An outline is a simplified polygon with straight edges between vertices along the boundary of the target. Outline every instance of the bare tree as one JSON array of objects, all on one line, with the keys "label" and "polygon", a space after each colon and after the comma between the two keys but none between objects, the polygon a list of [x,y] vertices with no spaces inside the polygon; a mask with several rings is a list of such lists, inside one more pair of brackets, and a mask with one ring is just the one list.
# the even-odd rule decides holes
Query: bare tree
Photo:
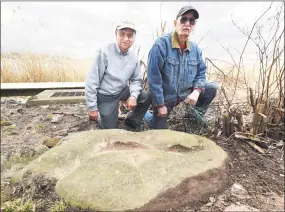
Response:
[{"label": "bare tree", "polygon": [[[265,10],[253,24],[249,31],[240,26],[232,19],[234,25],[247,39],[241,51],[231,46],[230,47],[239,55],[238,59],[235,58],[229,49],[221,45],[228,53],[232,61],[230,70],[223,70],[216,65],[211,59],[207,58],[206,62],[216,69],[214,73],[216,77],[221,79],[223,85],[227,87],[227,92],[232,88],[231,100],[229,100],[225,91],[226,90],[221,89],[225,100],[224,106],[225,106],[230,116],[238,117],[236,113],[238,110],[231,110],[233,107],[233,101],[237,90],[245,90],[248,97],[249,103],[252,107],[254,114],[252,122],[252,134],[264,134],[266,131],[266,127],[273,124],[276,125],[280,124],[281,118],[279,117],[284,117],[284,34],[284,8],[284,2],[281,2],[273,12],[272,16],[266,19],[269,12],[273,10],[273,3],[270,3],[269,7]],[[243,60],[246,55],[244,53],[250,42],[252,42],[256,48],[258,60],[254,68],[258,67],[258,74],[255,88],[253,85],[249,85],[249,80],[246,75]],[[270,26],[267,34],[266,32],[266,26]],[[271,21],[270,25],[266,25],[266,21]]]}]

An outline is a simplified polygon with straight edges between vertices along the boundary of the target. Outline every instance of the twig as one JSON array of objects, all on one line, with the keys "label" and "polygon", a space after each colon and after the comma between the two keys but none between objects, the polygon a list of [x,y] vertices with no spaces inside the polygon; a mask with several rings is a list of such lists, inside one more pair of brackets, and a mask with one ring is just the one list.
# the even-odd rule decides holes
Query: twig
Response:
[{"label": "twig", "polygon": [[254,99],[253,92],[251,87],[249,87],[250,93],[250,102],[253,109],[253,112],[256,112],[256,105],[254,101]]},{"label": "twig", "polygon": [[226,140],[226,142],[232,137],[235,133],[232,133]]},{"label": "twig", "polygon": [[213,66],[223,74],[225,80],[226,76],[225,73],[212,62],[212,60],[210,60],[210,59],[206,57],[205,60],[210,62]]},{"label": "twig", "polygon": [[198,45],[200,44],[200,43],[206,36],[210,31],[210,30],[199,40]]},{"label": "twig", "polygon": [[228,104],[228,109],[231,105],[230,101],[229,101],[226,93],[224,88],[222,87],[224,86],[221,86],[221,90],[224,95],[225,98]]},{"label": "twig", "polygon": [[[237,79],[239,78],[240,71],[240,67],[243,55],[249,41],[251,37],[250,37],[253,32],[254,29],[259,20],[270,10],[273,3],[272,1],[270,5],[262,14],[254,23],[251,29],[251,32],[250,32],[247,40],[241,53],[238,66],[236,67],[238,68]],[[236,80],[234,91],[232,99],[233,100],[236,93],[236,91],[238,80]],[[232,21],[234,24],[233,20]]]}]

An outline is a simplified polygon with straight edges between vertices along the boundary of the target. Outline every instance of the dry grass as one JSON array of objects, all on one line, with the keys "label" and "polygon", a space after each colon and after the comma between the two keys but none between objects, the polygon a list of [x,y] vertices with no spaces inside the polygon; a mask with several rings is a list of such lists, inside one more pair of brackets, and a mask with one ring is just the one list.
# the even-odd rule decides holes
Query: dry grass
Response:
[{"label": "dry grass", "polygon": [[89,70],[91,65],[91,61],[87,61],[76,59],[72,59],[64,57],[55,57],[44,55],[29,54],[19,53],[1,53],[1,83],[31,82],[81,82],[85,81],[86,76]]}]

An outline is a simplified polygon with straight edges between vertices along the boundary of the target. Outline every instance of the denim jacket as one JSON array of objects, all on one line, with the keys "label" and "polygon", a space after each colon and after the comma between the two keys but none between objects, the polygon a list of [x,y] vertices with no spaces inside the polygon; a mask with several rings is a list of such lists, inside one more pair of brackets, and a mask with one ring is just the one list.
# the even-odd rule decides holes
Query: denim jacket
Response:
[{"label": "denim jacket", "polygon": [[151,49],[148,56],[147,77],[149,90],[152,97],[152,102],[154,106],[164,105],[166,103],[175,101],[179,98],[183,100],[191,93],[192,89],[198,89],[203,91],[205,86],[206,72],[206,66],[202,58],[202,53],[196,43],[187,40],[183,54],[181,55],[178,37],[175,31],[157,39]]}]

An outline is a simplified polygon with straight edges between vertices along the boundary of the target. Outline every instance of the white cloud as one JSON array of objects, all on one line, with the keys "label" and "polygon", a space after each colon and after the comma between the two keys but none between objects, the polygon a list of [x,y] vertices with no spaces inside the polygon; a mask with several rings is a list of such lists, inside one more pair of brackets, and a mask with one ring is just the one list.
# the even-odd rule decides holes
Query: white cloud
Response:
[{"label": "white cloud", "polygon": [[[141,54],[147,54],[153,43],[156,36],[156,29],[160,27],[160,21],[167,21],[167,33],[173,29],[173,22],[177,13],[181,7],[190,3],[188,2],[163,2],[161,8],[161,20],[160,17],[160,2],[2,2],[1,5],[1,51],[26,51],[39,52],[53,54],[64,54],[67,56],[79,56],[88,58],[92,58],[96,49],[115,39],[114,34],[115,27],[118,21],[125,19],[131,20],[136,23],[138,30],[136,44],[141,46]],[[268,6],[269,2],[190,2],[199,12],[200,16],[191,39],[197,42],[204,36],[205,36],[200,45],[204,50],[204,56],[213,57],[227,57],[227,53],[218,45],[217,40],[221,43],[226,46],[230,43],[238,49],[244,41],[244,36],[235,28],[231,22],[231,14],[233,13],[236,21],[241,25],[252,24],[255,18],[259,16],[261,11]]]},{"label": "white cloud", "polygon": [[[253,24],[262,14],[264,12],[268,9],[271,3],[272,2],[241,2],[229,12],[228,16],[229,20],[231,17],[232,16],[235,22],[239,23],[240,25]],[[274,8],[278,3],[280,6],[280,2],[275,2],[274,4],[273,2],[272,8]],[[272,14],[273,11],[274,13],[274,10],[272,10],[268,12],[268,14]]]}]

